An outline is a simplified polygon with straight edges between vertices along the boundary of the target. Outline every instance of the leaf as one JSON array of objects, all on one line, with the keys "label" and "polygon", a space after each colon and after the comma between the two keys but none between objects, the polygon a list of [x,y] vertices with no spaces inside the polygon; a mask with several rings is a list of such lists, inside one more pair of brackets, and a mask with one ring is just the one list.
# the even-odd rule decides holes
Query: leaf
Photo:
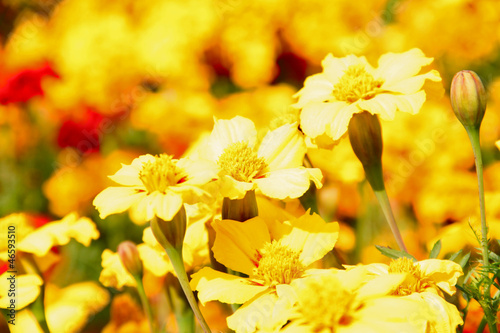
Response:
[{"label": "leaf", "polygon": [[456,262],[463,268],[461,269],[465,269],[465,267],[467,264],[470,258],[471,254],[470,252],[468,253],[467,254],[463,256],[463,258],[458,261],[460,262]]},{"label": "leaf", "polygon": [[458,263],[455,259],[462,253],[462,249],[460,249],[460,250],[453,254],[451,256],[449,259],[449,260],[454,261]]},{"label": "leaf", "polygon": [[375,245],[376,248],[384,255],[392,259],[396,259],[404,257],[411,259],[415,262],[417,262],[417,259],[408,253],[403,251],[396,250],[386,247]]},{"label": "leaf", "polygon": [[442,244],[441,245],[441,240],[438,240],[434,245],[429,255],[429,258],[433,259],[438,257],[439,254],[441,250]]}]

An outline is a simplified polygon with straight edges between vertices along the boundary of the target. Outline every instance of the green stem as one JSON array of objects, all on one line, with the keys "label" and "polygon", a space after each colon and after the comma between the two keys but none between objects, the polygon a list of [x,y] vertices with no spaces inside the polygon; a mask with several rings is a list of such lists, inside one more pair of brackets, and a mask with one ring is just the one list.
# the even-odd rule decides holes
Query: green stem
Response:
[{"label": "green stem", "polygon": [[143,308],[148,320],[150,331],[151,333],[155,333],[156,332],[154,323],[154,319],[152,311],[147,295],[146,295],[142,279],[140,276],[134,276],[137,285],[137,289]]},{"label": "green stem", "polygon": [[178,251],[172,246],[168,247],[164,247],[169,257],[175,271],[180,284],[183,291],[190,306],[198,320],[202,328],[205,333],[210,333],[211,331],[202,314],[200,310],[197,302],[191,289],[189,284],[189,280],[185,269],[182,254]]},{"label": "green stem", "polygon": [[386,190],[385,189],[380,191],[374,191],[375,195],[376,196],[384,214],[391,230],[397,243],[399,247],[402,251],[408,252],[394,217]]},{"label": "green stem", "polygon": [[[474,154],[475,160],[476,171],[478,182],[479,202],[480,206],[481,226],[481,240],[483,267],[486,268],[489,264],[488,228],[486,219],[485,206],[484,189],[483,166],[481,149],[480,145],[479,126],[465,126],[470,140]],[[483,310],[491,333],[495,333],[498,332],[496,324],[496,315],[491,313],[491,307],[492,303],[490,291],[491,289],[491,284],[489,283],[485,286],[483,295],[487,301],[487,304],[484,304]],[[489,274],[489,270],[485,268],[484,274]],[[489,280],[488,276],[485,277]]]},{"label": "green stem", "polygon": [[475,163],[478,182],[479,197],[481,220],[481,243],[482,249],[483,265],[485,266],[489,265],[488,239],[487,238],[488,230],[488,226],[486,221],[485,208],[484,190],[483,169],[482,155],[480,145],[479,130],[473,127],[469,128],[466,128],[470,139],[474,154],[475,158]]},{"label": "green stem", "polygon": [[374,163],[370,165],[363,165],[365,171],[366,177],[372,188],[387,221],[400,250],[408,252],[396,222],[385,187],[383,179],[382,166],[380,162],[378,163]]}]

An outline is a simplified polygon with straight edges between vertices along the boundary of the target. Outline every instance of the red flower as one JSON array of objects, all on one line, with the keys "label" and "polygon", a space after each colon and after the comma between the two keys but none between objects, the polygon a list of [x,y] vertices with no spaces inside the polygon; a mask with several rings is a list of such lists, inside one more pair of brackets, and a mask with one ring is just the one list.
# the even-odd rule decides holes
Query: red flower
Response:
[{"label": "red flower", "polygon": [[41,68],[35,69],[25,69],[14,75],[7,80],[3,86],[0,86],[0,104],[5,105],[12,103],[25,102],[35,96],[43,96],[43,91],[41,85],[42,78],[46,76],[51,76],[56,78],[60,78],[48,64],[47,64]]},{"label": "red flower", "polygon": [[72,119],[64,121],[59,131],[57,141],[60,148],[73,147],[85,154],[99,151],[101,138],[103,133],[102,132],[101,125],[104,118],[103,115],[89,109],[88,109],[83,119],[76,121]]}]

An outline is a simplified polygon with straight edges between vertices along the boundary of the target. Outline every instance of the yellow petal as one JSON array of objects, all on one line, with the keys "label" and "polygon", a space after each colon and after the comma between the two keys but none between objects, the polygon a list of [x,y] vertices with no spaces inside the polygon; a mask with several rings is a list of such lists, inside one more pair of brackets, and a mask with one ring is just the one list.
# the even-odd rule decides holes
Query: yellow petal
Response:
[{"label": "yellow petal", "polygon": [[382,78],[389,83],[395,82],[417,75],[423,66],[429,65],[433,60],[433,58],[427,58],[420,49],[415,48],[403,53],[386,53],[380,57],[378,63],[379,65],[376,71],[378,77]]},{"label": "yellow petal", "polygon": [[[27,308],[20,311],[15,314],[15,321],[14,320],[15,325],[9,324],[10,333],[24,333],[28,332],[33,333],[45,333],[39,325],[37,320],[35,316],[29,308]],[[14,319],[10,317],[6,319],[8,320]]]},{"label": "yellow petal", "polygon": [[92,203],[96,207],[100,214],[100,217],[103,219],[112,214],[120,213],[125,211],[130,208],[133,204],[137,202],[146,196],[146,192],[138,192],[139,188],[129,187],[108,187],[97,195]]},{"label": "yellow petal", "polygon": [[213,130],[209,138],[209,142],[208,146],[211,150],[212,160],[216,160],[223,152],[226,147],[234,143],[241,142],[247,142],[249,147],[254,147],[256,142],[257,132],[254,123],[249,119],[239,116],[237,116],[229,120],[216,119]]},{"label": "yellow petal", "polygon": [[39,256],[45,256],[53,246],[58,246],[65,245],[72,239],[74,239],[85,246],[89,246],[91,241],[99,238],[99,233],[94,223],[87,217],[78,218],[76,214],[73,213],[68,215],[61,220],[48,223],[41,227],[35,230],[20,241],[18,245],[18,250],[25,252],[33,253]]},{"label": "yellow petal", "polygon": [[[325,133],[329,134],[329,130],[332,124],[338,115],[347,105],[345,102],[333,102],[329,103],[315,102],[311,102],[303,107],[300,116],[300,124],[301,128],[306,135],[312,138],[315,138]],[[347,123],[344,129],[347,130]]]},{"label": "yellow petal", "polygon": [[228,327],[239,333],[268,332],[275,332],[287,322],[289,313],[291,306],[287,300],[278,298],[275,293],[266,293],[255,298],[255,299],[239,308],[235,313],[227,318]]},{"label": "yellow petal", "polygon": [[419,301],[423,304],[420,311],[414,314],[414,316],[418,316],[429,321],[430,327],[430,332],[435,333],[455,333],[458,326],[464,323],[456,306],[447,302],[440,296],[430,292],[424,292],[422,293],[415,293],[404,297],[414,300]]},{"label": "yellow petal", "polygon": [[246,279],[229,274],[216,271],[208,267],[206,267],[191,276],[192,279],[190,283],[192,289],[198,291],[198,296],[202,304],[214,300],[219,300],[220,302],[232,304],[241,304],[247,301],[256,295],[268,289],[268,287],[249,284]]},{"label": "yellow petal", "polygon": [[333,89],[333,85],[326,75],[322,73],[318,73],[310,76],[305,80],[303,88],[292,97],[296,98],[299,97],[299,101],[291,106],[298,108],[303,108],[307,104],[311,102],[323,102],[323,101],[331,98]]},{"label": "yellow petal", "polygon": [[270,172],[263,178],[255,179],[254,181],[257,185],[258,189],[266,196],[277,199],[296,198],[300,197],[308,190],[310,186],[309,173],[307,169],[303,167],[298,168],[284,169]]},{"label": "yellow petal", "polygon": [[101,255],[103,268],[100,275],[99,280],[103,285],[107,287],[111,287],[119,290],[123,288],[123,286],[136,286],[136,282],[130,273],[128,273],[122,263],[117,253],[113,253],[110,249],[105,249]]},{"label": "yellow petal", "polygon": [[382,119],[387,120],[393,120],[395,116],[395,112],[398,110],[412,114],[418,113],[425,101],[425,91],[420,91],[416,93],[407,95],[387,94],[380,94],[369,100],[358,101],[359,107],[366,110],[373,114],[379,114]]},{"label": "yellow petal", "polygon": [[412,94],[420,90],[424,84],[426,79],[433,81],[438,81],[436,82],[442,81],[438,71],[433,70],[424,74],[415,76],[407,78],[397,82],[390,83],[384,83],[381,88],[383,90],[387,90],[392,92],[396,92],[404,94]]},{"label": "yellow petal", "polygon": [[166,255],[165,250],[160,251],[157,249],[145,244],[140,244],[137,246],[139,253],[140,257],[145,269],[149,271],[156,276],[165,276],[169,271],[173,273],[173,268],[170,261]]},{"label": "yellow petal", "polygon": [[219,191],[221,196],[226,197],[230,199],[242,199],[248,191],[252,190],[256,187],[254,183],[248,182],[243,182],[235,180],[232,176],[224,175],[220,180],[220,187]]},{"label": "yellow petal", "polygon": [[255,267],[255,256],[258,250],[262,248],[266,242],[270,242],[270,236],[265,222],[259,216],[244,222],[229,220],[216,221],[212,224],[216,232],[216,238],[214,244],[213,250],[216,260],[235,271],[241,272],[250,275]]},{"label": "yellow petal", "polygon": [[60,289],[50,284],[46,291],[46,311],[47,323],[51,332],[63,332],[72,333],[81,332],[89,319],[103,309],[109,302],[110,297],[107,291],[95,282],[91,281],[73,284],[65,288]]},{"label": "yellow petal", "polygon": [[259,157],[264,157],[271,171],[298,167],[303,165],[303,160],[307,149],[302,135],[299,131],[296,122],[292,124],[286,124],[274,130],[267,133],[259,147],[258,154]]},{"label": "yellow petal", "polygon": [[459,277],[464,274],[460,265],[454,262],[449,260],[432,259],[428,259],[418,262],[418,264],[423,274],[431,279],[444,291],[450,295],[454,294],[456,290],[455,286]]},{"label": "yellow petal", "polygon": [[323,257],[327,253],[333,249],[338,237],[339,226],[337,222],[326,223],[320,216],[314,213],[311,215],[307,212],[297,220],[291,222],[293,228],[290,234],[284,236],[281,240],[282,244],[288,246],[296,251],[301,253],[300,256],[301,261],[307,266]]},{"label": "yellow petal", "polygon": [[172,191],[168,191],[164,194],[158,194],[156,197],[156,202],[154,203],[155,211],[156,215],[165,221],[171,221],[181,208],[183,203],[182,197],[178,194]]},{"label": "yellow petal", "polygon": [[177,166],[185,171],[189,176],[187,180],[182,184],[191,185],[203,185],[216,178],[219,169],[216,163],[212,161],[204,160],[200,159],[195,161],[187,158],[182,158],[177,162]]},{"label": "yellow petal", "polygon": [[132,165],[128,165],[122,164],[122,167],[113,175],[107,177],[119,184],[127,186],[132,186],[143,187],[144,185],[140,179],[139,176],[140,169],[138,169]]},{"label": "yellow petal", "polygon": [[0,308],[8,310],[12,303],[16,310],[20,310],[35,301],[39,294],[43,281],[38,275],[33,274],[17,275],[13,273],[6,272],[0,276]]}]

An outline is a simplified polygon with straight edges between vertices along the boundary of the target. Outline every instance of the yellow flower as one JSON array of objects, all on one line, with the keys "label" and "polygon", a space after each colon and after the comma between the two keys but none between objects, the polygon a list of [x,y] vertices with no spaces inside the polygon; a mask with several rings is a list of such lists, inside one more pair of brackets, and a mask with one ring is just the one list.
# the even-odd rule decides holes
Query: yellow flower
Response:
[{"label": "yellow flower", "polygon": [[394,295],[418,301],[427,304],[427,310],[418,314],[429,321],[429,332],[455,332],[458,325],[464,324],[457,307],[445,301],[443,291],[450,296],[455,294],[456,290],[455,286],[459,277],[463,274],[461,266],[451,260],[430,259],[414,262],[410,259],[406,258],[400,258],[391,261],[389,265],[383,264],[372,264],[365,266],[371,273],[376,275],[395,274],[406,274],[406,277],[393,292]]},{"label": "yellow flower", "polygon": [[264,220],[258,217],[242,222],[229,220],[215,221],[213,225],[216,232],[216,237],[213,250],[216,259],[230,269],[246,274],[249,278],[244,278],[216,271],[211,268],[206,267],[192,276],[191,287],[199,291],[199,299],[203,303],[213,300],[229,303],[246,303],[228,319],[228,326],[240,332],[251,332],[265,324],[262,315],[257,318],[250,315],[255,311],[259,311],[261,302],[274,304],[280,300],[276,293],[277,288],[309,275],[316,271],[307,267],[320,259],[334,247],[338,236],[338,222],[327,223],[315,214],[309,216],[308,212],[298,219],[283,223],[273,220]]},{"label": "yellow flower", "polygon": [[496,147],[499,149],[500,149],[500,140],[499,140],[495,142]]},{"label": "yellow flower", "polygon": [[433,59],[425,57],[420,49],[413,49],[403,53],[388,53],[380,57],[378,62],[379,68],[374,68],[367,62],[366,58],[350,55],[343,58],[336,58],[329,54],[322,62],[323,72],[309,77],[305,80],[304,87],[294,96],[299,98],[294,106],[301,109],[301,127],[305,134],[313,138],[325,134],[334,140],[338,140],[346,133],[350,120],[355,113],[367,111],[373,114],[378,114],[383,120],[393,120],[397,110],[414,114],[419,111],[426,98],[425,92],[421,89],[426,79],[437,81],[441,80],[438,72],[434,70],[418,75],[422,67],[430,64]]},{"label": "yellow flower", "polygon": [[[15,226],[16,230],[16,249],[18,252],[31,253],[39,257],[44,257],[48,255],[50,250],[53,246],[60,246],[68,244],[71,239],[74,239],[85,246],[89,246],[91,241],[99,238],[99,232],[94,224],[89,218],[85,217],[79,218],[76,213],[70,213],[61,220],[50,222],[36,229],[29,225],[27,218],[24,214],[12,214],[0,220],[0,226],[7,230],[7,226]],[[7,240],[0,245],[0,260],[6,261],[8,257]]]},{"label": "yellow flower", "polygon": [[217,162],[220,169],[221,195],[233,199],[242,199],[248,191],[259,189],[265,196],[280,199],[301,197],[310,186],[310,180],[314,181],[317,187],[321,187],[322,175],[320,169],[303,168],[303,160],[307,149],[302,135],[298,130],[296,124],[287,124],[267,133],[257,149],[256,145],[257,133],[254,123],[249,119],[238,116],[228,120],[216,120],[214,128],[208,140],[206,149],[200,153],[200,157]]},{"label": "yellow flower", "polygon": [[[43,282],[39,275],[31,274],[27,274],[19,275],[7,272],[6,272],[0,276],[0,308],[5,309],[9,309],[10,306],[14,305],[16,310],[22,309],[36,300],[40,292],[40,289]],[[11,299],[15,301],[15,303],[11,303]],[[14,296],[11,294],[14,293]]]},{"label": "yellow flower", "polygon": [[296,293],[296,300],[292,300],[294,306],[289,315],[290,323],[283,328],[280,332],[292,333],[305,332],[325,333],[330,332],[346,333],[357,332],[425,332],[427,322],[423,317],[414,316],[425,309],[420,302],[412,300],[390,296],[391,291],[404,279],[404,275],[385,275],[366,281],[367,273],[365,269],[360,268],[348,271],[332,271],[331,273],[315,275],[291,284]]},{"label": "yellow flower", "polygon": [[129,209],[133,221],[137,223],[144,223],[156,216],[166,221],[170,221],[180,209],[183,203],[192,203],[209,194],[199,187],[214,179],[216,172],[215,166],[208,162],[199,161],[195,162],[187,159],[174,159],[170,156],[164,154],[157,156],[147,154],[134,159],[130,165],[122,165],[122,168],[109,178],[123,186],[117,187],[108,187],[96,196],[93,203],[99,211],[101,219],[109,215],[123,212]]},{"label": "yellow flower", "polygon": [[[108,304],[109,300],[109,293],[97,283],[92,281],[88,281],[74,284],[64,288],[60,288],[52,284],[48,284],[45,291],[45,313],[48,326],[51,332],[66,332],[71,333],[81,332],[88,320],[94,316]],[[9,328],[12,333],[22,333],[26,332],[39,333],[44,333],[31,310],[26,308],[16,314],[16,318],[15,325],[9,325]]]}]

